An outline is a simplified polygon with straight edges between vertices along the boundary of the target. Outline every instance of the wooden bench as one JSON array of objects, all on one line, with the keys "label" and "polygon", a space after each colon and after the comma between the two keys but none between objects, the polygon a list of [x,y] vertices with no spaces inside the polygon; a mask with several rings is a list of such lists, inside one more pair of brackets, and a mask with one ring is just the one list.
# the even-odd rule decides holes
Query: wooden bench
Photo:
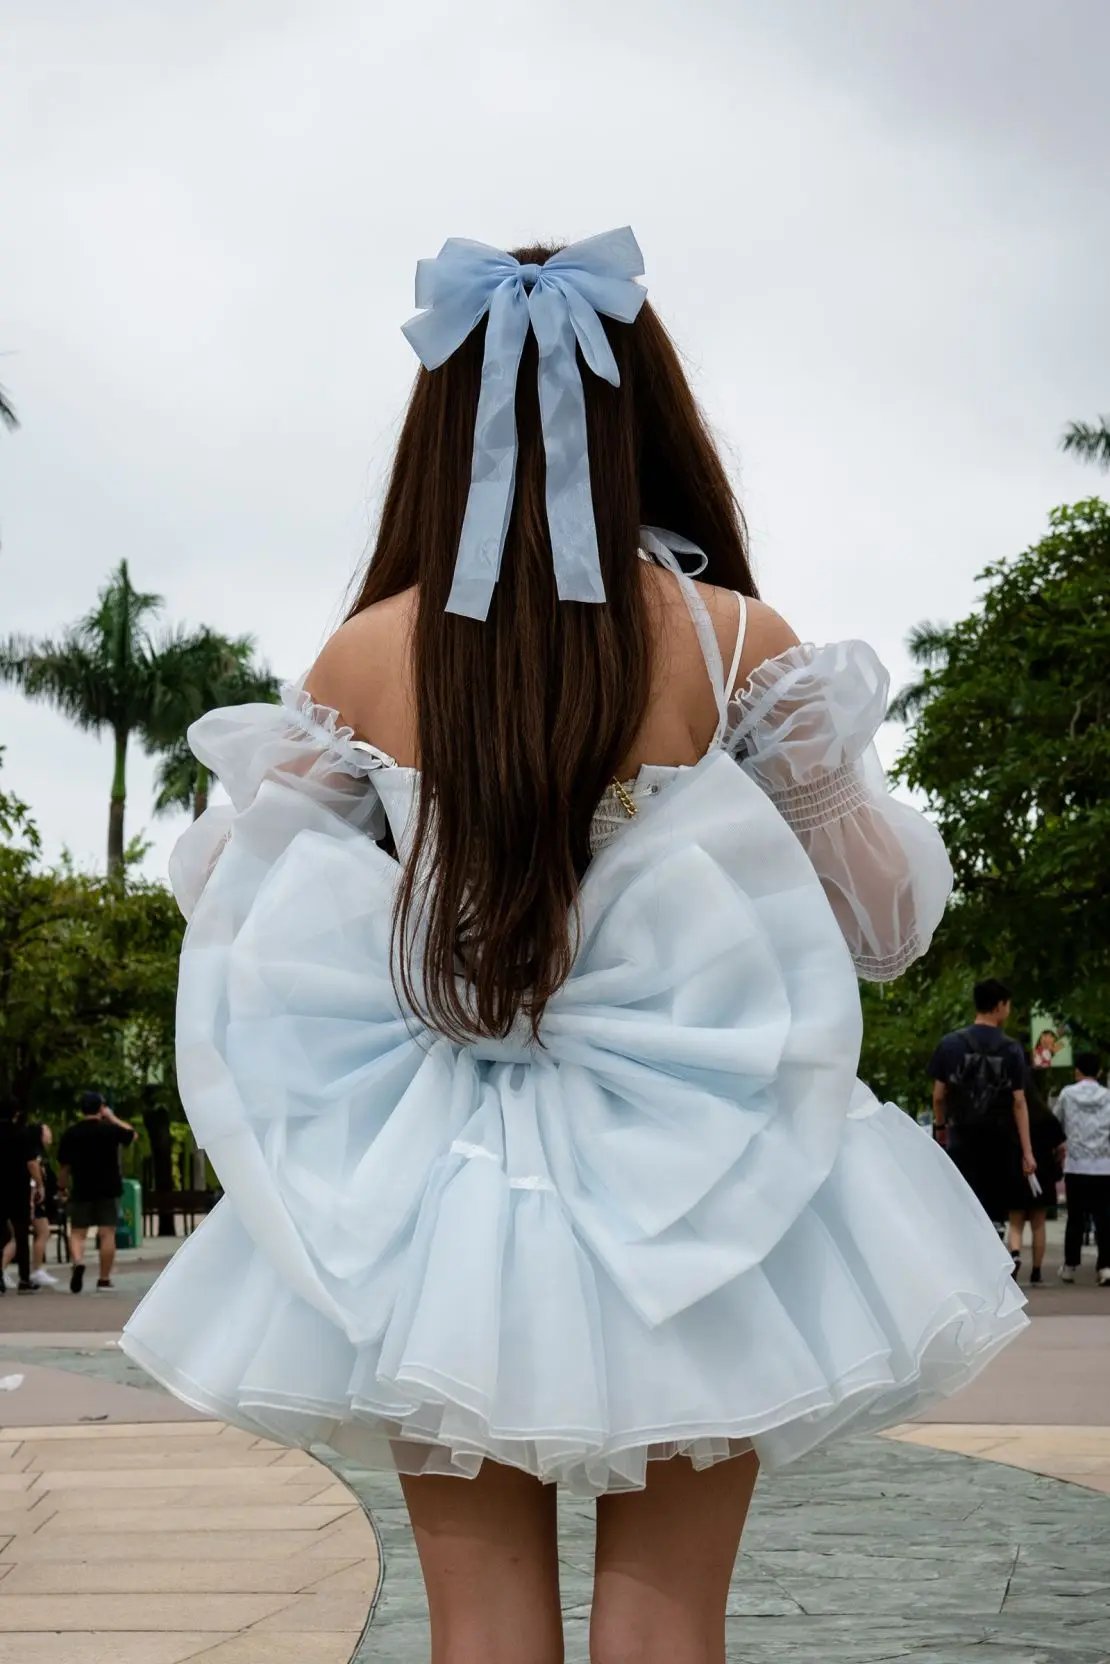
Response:
[{"label": "wooden bench", "polygon": [[143,1191],[143,1221],[144,1235],[151,1236],[156,1235],[159,1221],[162,1215],[183,1216],[186,1235],[195,1229],[197,1217],[206,1215],[214,1207],[217,1197],[214,1192],[199,1190],[183,1191],[149,1192]]}]

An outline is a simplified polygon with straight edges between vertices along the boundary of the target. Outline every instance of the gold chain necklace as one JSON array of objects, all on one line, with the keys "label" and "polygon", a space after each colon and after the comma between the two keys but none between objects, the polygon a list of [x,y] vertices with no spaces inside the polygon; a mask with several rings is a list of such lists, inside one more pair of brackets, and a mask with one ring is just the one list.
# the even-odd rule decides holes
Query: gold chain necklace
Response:
[{"label": "gold chain necklace", "polygon": [[635,817],[638,812],[637,806],[631,795],[620,781],[614,777],[611,784],[619,803],[628,817]]}]

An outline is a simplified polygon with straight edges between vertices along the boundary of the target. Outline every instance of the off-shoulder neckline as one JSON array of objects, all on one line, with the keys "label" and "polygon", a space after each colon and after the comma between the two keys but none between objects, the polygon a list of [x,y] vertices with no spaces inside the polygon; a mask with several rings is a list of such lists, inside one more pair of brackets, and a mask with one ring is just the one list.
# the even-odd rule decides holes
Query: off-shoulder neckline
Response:
[{"label": "off-shoulder neckline", "polygon": [[[310,735],[320,740],[355,772],[374,772],[385,769],[404,775],[420,777],[420,767],[401,764],[390,754],[369,741],[356,738],[353,727],[342,722],[339,711],[316,702],[303,680],[282,685],[281,702],[286,711]],[[705,756],[719,749],[735,749],[736,743],[762,720],[769,708],[783,696],[783,678],[808,668],[820,649],[813,642],[795,644],[781,653],[761,661],[733,691],[727,703],[731,719],[708,747]],[[698,764],[669,764],[645,762],[631,779],[621,784],[634,789],[648,773],[677,773]],[[842,645],[866,645],[853,642]]]}]

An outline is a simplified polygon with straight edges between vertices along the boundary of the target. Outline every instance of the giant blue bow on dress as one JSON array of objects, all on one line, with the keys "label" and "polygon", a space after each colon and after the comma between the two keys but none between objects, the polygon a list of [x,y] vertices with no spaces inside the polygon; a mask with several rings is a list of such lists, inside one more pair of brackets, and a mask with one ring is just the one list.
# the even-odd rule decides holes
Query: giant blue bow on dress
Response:
[{"label": "giant blue bow on dress", "polygon": [[590,482],[584,395],[576,360],[576,341],[591,371],[618,386],[619,371],[598,313],[631,323],[647,296],[634,279],[645,271],[641,251],[630,228],[624,227],[569,246],[542,264],[523,265],[509,254],[467,239],[448,239],[437,257],[417,262],[416,303],[423,310],[402,329],[426,369],[442,366],[489,311],[475,433],[470,488],[447,612],[485,620],[499,572],[513,500],[517,449],[515,399],[519,362],[530,324],[539,347],[539,397],[546,462],[546,503],[557,590],[561,600],[604,602]]}]

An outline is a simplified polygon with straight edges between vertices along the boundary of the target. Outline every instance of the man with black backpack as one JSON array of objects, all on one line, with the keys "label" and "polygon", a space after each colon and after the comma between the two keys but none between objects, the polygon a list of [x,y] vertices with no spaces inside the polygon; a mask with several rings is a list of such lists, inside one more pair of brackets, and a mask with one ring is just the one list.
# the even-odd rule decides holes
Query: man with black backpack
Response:
[{"label": "man with black backpack", "polygon": [[1000,1224],[1008,1215],[1017,1158],[1026,1177],[1036,1173],[1024,1087],[1024,1057],[1020,1046],[1004,1034],[1011,1007],[1010,991],[994,978],[977,983],[974,990],[976,1014],[974,1024],[946,1035],[937,1046],[928,1068],[933,1080],[933,1110],[935,1133],[992,1220]]}]

